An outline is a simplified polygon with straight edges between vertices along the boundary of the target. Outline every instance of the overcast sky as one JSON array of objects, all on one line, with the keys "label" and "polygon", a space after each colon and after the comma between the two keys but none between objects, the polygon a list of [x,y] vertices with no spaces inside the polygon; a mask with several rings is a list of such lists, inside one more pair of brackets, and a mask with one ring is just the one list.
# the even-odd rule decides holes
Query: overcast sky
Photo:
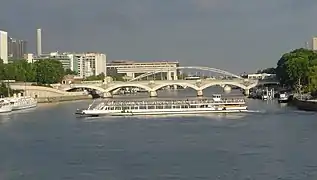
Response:
[{"label": "overcast sky", "polygon": [[311,0],[88,0],[2,0],[0,8],[0,29],[8,31],[10,36],[29,40],[29,51],[35,51],[36,28],[41,27],[43,31],[43,51],[99,51],[107,54],[109,60],[120,59],[128,59],[144,61],[165,60],[178,60],[184,65],[206,66],[224,69],[234,72],[252,72],[259,68],[275,66],[277,61],[283,53],[295,48],[304,47],[306,41],[310,41],[313,36],[317,34],[317,0]]}]

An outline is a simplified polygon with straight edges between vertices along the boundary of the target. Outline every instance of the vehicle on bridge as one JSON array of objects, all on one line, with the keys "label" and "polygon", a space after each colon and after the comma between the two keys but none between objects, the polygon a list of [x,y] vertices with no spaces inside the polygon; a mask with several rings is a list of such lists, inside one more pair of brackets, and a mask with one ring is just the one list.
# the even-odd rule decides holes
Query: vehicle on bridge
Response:
[{"label": "vehicle on bridge", "polygon": [[190,114],[221,113],[247,112],[247,106],[243,98],[231,99],[224,99],[218,94],[213,94],[212,99],[180,100],[167,100],[145,101],[106,101],[94,106],[94,102],[90,105],[89,105],[88,109],[78,110],[75,114],[82,116],[99,116],[103,115],[114,116],[123,116],[146,115],[151,115]]}]

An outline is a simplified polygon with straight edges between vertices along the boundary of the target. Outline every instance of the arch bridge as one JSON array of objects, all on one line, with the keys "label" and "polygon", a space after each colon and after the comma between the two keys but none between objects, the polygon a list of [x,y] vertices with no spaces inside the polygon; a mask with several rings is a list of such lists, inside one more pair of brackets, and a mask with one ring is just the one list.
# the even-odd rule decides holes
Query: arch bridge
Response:
[{"label": "arch bridge", "polygon": [[175,85],[180,86],[185,86],[193,89],[197,91],[197,96],[203,96],[203,90],[209,87],[218,85],[223,87],[227,85],[237,86],[244,90],[246,95],[248,95],[250,89],[255,87],[259,85],[272,84],[278,84],[278,82],[274,81],[249,80],[242,79],[238,79],[226,80],[172,80],[150,81],[124,82],[113,82],[106,84],[102,86],[83,84],[72,84],[69,88],[63,90],[67,90],[77,88],[86,88],[93,89],[102,93],[104,97],[112,97],[112,92],[120,88],[129,87],[134,87],[143,89],[149,92],[151,97],[157,97],[157,90],[167,86],[171,86]]},{"label": "arch bridge", "polygon": [[164,68],[165,69],[159,69],[156,71],[145,73],[133,78],[134,79],[129,80],[130,82],[133,81],[139,80],[146,77],[154,75],[159,73],[166,72],[167,72],[167,80],[178,80],[178,71],[176,70],[189,69],[194,69],[199,70],[212,72],[235,78],[242,79],[243,79],[241,76],[231,73],[227,71],[215,68],[198,66],[185,66],[183,67],[169,67],[168,69]]}]

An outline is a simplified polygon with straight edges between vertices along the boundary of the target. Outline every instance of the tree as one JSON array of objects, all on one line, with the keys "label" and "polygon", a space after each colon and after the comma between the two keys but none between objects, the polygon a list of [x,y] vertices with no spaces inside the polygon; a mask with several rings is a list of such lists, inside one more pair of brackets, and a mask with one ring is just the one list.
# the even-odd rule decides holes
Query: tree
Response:
[{"label": "tree", "polygon": [[276,74],[276,68],[270,67],[272,68],[268,68],[261,70],[260,70],[256,73],[261,73],[272,74]]},{"label": "tree", "polygon": [[46,59],[44,60],[35,61],[33,69],[34,70],[36,75],[35,78],[37,84],[52,84],[56,83],[61,82],[64,76],[64,70],[62,65],[60,61],[55,60]]},{"label": "tree", "polygon": [[95,76],[95,75],[87,77],[87,78],[84,79],[87,81],[91,81],[100,80],[104,80],[105,76],[105,74],[103,73],[98,74],[100,75]]},{"label": "tree", "polygon": [[290,52],[283,55],[277,63],[276,74],[281,84],[289,86],[293,88],[294,88],[300,83],[305,89],[309,91],[317,88],[316,70],[317,64],[317,54],[313,51],[305,49],[297,49],[295,50]]},{"label": "tree", "polygon": [[70,69],[66,69],[64,74],[67,75],[77,75],[78,73],[74,71],[73,71]]}]

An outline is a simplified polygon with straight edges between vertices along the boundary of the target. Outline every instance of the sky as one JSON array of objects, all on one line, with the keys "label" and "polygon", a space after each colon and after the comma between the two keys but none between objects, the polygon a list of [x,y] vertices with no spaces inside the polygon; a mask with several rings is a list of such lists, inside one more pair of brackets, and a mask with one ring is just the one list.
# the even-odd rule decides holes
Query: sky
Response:
[{"label": "sky", "polygon": [[87,51],[102,52],[107,54],[108,60],[125,59],[140,61],[157,61],[162,60],[179,61],[182,66],[204,66],[222,69],[236,73],[251,72],[268,67],[274,67],[281,55],[293,49],[304,47],[306,41],[311,42],[311,38],[317,34],[317,0],[194,0],[64,0],[6,0],[0,3],[0,29],[7,31],[11,37],[28,40],[28,51],[35,52],[36,28],[42,28],[42,48],[44,52],[57,51]]}]

